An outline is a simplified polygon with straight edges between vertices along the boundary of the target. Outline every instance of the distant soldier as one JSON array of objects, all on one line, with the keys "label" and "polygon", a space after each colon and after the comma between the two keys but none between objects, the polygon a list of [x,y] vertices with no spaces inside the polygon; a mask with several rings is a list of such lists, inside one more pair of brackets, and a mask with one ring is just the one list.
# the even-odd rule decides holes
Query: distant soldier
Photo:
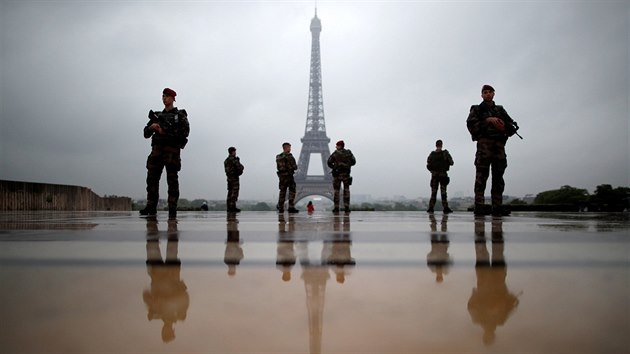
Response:
[{"label": "distant soldier", "polygon": [[240,187],[239,177],[243,174],[244,166],[240,163],[240,159],[236,154],[236,147],[229,147],[228,150],[229,155],[224,162],[224,167],[227,178],[227,190],[228,190],[226,203],[227,207],[227,212],[240,212],[240,209],[236,207],[236,201],[237,203]]},{"label": "distant soldier", "polygon": [[334,206],[333,213],[339,213],[340,193],[341,185],[343,182],[343,194],[344,208],[346,213],[350,213],[350,190],[349,188],[352,183],[352,178],[350,175],[351,169],[356,163],[355,158],[351,151],[345,148],[345,144],[343,140],[341,140],[336,143],[336,150],[330,156],[327,161],[327,165],[332,169],[334,196]]},{"label": "distant soldier", "polygon": [[467,126],[473,141],[477,141],[477,149],[475,158],[476,174],[474,187],[475,197],[475,215],[490,214],[484,203],[484,194],[486,187],[486,183],[492,168],[492,176],[491,199],[493,215],[509,215],[509,210],[503,207],[502,202],[505,185],[503,176],[507,166],[507,160],[505,150],[505,145],[509,137],[513,136],[518,129],[516,124],[503,107],[494,103],[493,99],[496,92],[491,85],[483,85],[481,96],[483,100],[480,104],[472,106],[467,120]]},{"label": "distant soldier", "polygon": [[439,187],[441,194],[441,200],[443,208],[443,213],[447,214],[452,212],[448,205],[447,196],[447,186],[451,180],[448,176],[448,170],[454,163],[452,158],[448,150],[442,149],[443,145],[442,140],[436,140],[436,150],[431,152],[427,159],[427,168],[431,173],[431,179],[430,183],[431,191],[431,196],[427,213],[434,213],[434,207],[436,202],[438,187]]},{"label": "distant soldier", "polygon": [[297,169],[297,164],[291,152],[291,144],[287,142],[282,144],[283,152],[276,156],[277,173],[279,180],[279,198],[277,206],[278,212],[283,213],[287,189],[289,190],[288,211],[290,213],[296,213],[300,212],[295,207],[296,185],[294,178],[294,174]]},{"label": "distant soldier", "polygon": [[167,174],[169,219],[175,219],[177,214],[177,205],[179,197],[179,190],[178,173],[181,169],[181,162],[180,153],[187,143],[190,129],[186,111],[173,106],[177,92],[169,88],[164,88],[162,96],[162,101],[165,107],[163,111],[157,112],[149,111],[149,121],[144,129],[144,138],[152,138],[152,151],[148,157],[146,165],[147,171],[147,203],[145,208],[139,211],[141,215],[155,216],[157,212],[157,206],[159,198],[159,183],[164,167]]}]

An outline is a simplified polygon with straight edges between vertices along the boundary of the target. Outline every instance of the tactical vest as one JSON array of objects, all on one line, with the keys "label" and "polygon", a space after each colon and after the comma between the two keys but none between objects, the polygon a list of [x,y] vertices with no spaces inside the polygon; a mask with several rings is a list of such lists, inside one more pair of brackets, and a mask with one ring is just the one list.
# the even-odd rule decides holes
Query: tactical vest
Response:
[{"label": "tactical vest", "polygon": [[450,170],[450,162],[448,158],[448,153],[445,149],[441,151],[432,151],[429,157],[429,167],[428,165],[430,171],[440,172],[444,172]]},{"label": "tactical vest", "polygon": [[294,161],[295,161],[290,153],[286,155],[283,151],[283,153],[276,155],[277,170],[278,175],[292,175],[297,168]]},{"label": "tactical vest", "polygon": [[243,174],[244,168],[244,167],[240,162],[240,158],[236,157],[229,156],[224,162],[225,172],[227,177],[234,178],[238,177]]},{"label": "tactical vest", "polygon": [[475,112],[475,114],[480,122],[489,117],[496,117],[503,121],[505,127],[505,131],[500,131],[490,124],[485,127],[485,129],[479,130],[474,130],[472,126],[467,126],[472,136],[474,142],[475,141],[482,137],[500,140],[507,140],[507,138],[512,136],[515,132],[512,119],[507,114],[502,105],[494,105],[490,107],[483,108],[482,105],[473,105],[470,110]]},{"label": "tactical vest", "polygon": [[182,122],[188,116],[185,110],[179,110],[175,108],[168,112],[156,112],[156,121],[165,132],[165,136],[155,134],[152,139],[154,143],[178,146],[182,148],[187,144],[187,132],[183,129]]},{"label": "tactical vest", "polygon": [[356,162],[353,155],[351,151],[347,149],[342,149],[334,152],[330,157],[328,162],[328,166],[333,169],[332,173],[334,177],[335,176],[341,174],[349,174],[351,170],[351,166],[353,166]]}]

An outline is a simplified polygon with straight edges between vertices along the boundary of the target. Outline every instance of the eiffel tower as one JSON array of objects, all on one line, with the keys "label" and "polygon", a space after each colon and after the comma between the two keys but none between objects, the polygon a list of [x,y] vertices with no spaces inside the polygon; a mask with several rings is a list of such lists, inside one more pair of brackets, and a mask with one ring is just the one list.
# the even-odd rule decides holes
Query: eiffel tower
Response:
[{"label": "eiffel tower", "polygon": [[[298,170],[295,179],[297,187],[296,201],[311,195],[318,195],[333,199],[332,176],[331,178],[330,169],[327,165],[327,161],[330,155],[330,151],[328,145],[330,141],[326,134],[323,106],[322,87],[320,46],[319,39],[322,26],[320,20],[317,16],[317,9],[315,9],[315,17],[311,20],[310,29],[312,36],[309,93],[306,126],[304,136],[301,140],[302,146],[298,163]],[[324,175],[307,175],[310,161],[312,153],[321,155],[321,161]]]}]

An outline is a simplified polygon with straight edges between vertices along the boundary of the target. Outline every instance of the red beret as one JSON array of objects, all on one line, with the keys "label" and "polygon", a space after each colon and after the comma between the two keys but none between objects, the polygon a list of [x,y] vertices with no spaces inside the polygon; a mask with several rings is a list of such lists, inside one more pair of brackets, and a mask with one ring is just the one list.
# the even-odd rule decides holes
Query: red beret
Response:
[{"label": "red beret", "polygon": [[338,146],[344,147],[345,145],[344,141],[342,140],[339,141],[335,144]]},{"label": "red beret", "polygon": [[175,97],[177,95],[175,91],[169,88],[165,88],[163,91],[163,94],[168,96]]}]

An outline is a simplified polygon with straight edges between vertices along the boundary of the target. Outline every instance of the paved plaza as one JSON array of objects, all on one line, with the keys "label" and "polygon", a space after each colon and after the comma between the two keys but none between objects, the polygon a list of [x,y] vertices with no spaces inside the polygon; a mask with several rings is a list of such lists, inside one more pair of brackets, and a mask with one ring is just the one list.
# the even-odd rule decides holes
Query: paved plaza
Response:
[{"label": "paved plaza", "polygon": [[180,212],[176,221],[169,221],[165,212],[154,219],[142,219],[134,212],[7,212],[0,214],[0,353],[626,353],[630,352],[630,214],[560,213],[515,213],[507,218],[474,217],[472,213],[458,212],[448,215],[419,212],[354,212],[348,215],[324,213],[285,215],[269,212]]}]

